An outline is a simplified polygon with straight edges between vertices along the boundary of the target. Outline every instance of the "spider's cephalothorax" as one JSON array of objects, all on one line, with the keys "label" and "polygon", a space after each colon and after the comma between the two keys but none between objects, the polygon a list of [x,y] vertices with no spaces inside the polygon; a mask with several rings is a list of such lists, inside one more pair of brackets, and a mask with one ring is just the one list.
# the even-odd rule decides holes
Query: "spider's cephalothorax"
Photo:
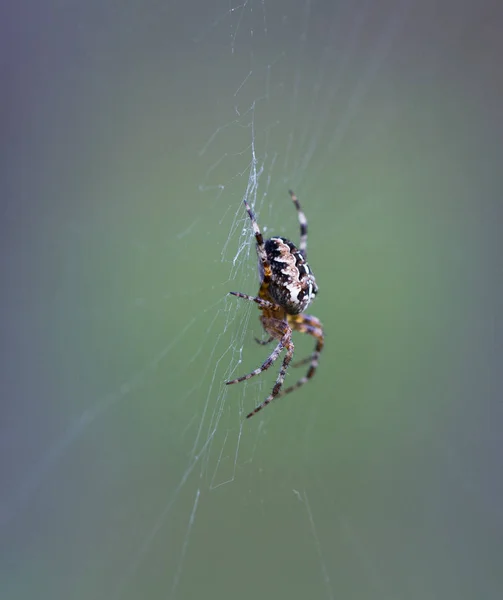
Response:
[{"label": "spider's cephalothorax", "polygon": [[[297,210],[300,226],[300,243],[298,247],[286,238],[280,237],[273,237],[264,241],[253,211],[244,198],[244,204],[250,218],[255,237],[259,264],[260,289],[257,297],[237,292],[229,292],[233,295],[256,302],[262,312],[260,319],[263,327],[270,338],[260,344],[266,344],[276,339],[278,344],[263,364],[249,374],[227,382],[233,384],[249,379],[267,369],[276,361],[282,350],[287,350],[275,384],[270,395],[246,417],[251,417],[277,397],[286,394],[303,385],[314,375],[318,364],[318,359],[324,343],[324,336],[321,323],[317,318],[303,313],[317,294],[318,290],[314,276],[306,260],[307,238],[307,222],[298,200],[291,190],[290,195]],[[281,391],[286,372],[294,352],[294,345],[292,341],[292,331],[297,331],[311,335],[316,339],[316,345],[312,355],[294,365],[310,364],[307,374],[291,387]]]}]

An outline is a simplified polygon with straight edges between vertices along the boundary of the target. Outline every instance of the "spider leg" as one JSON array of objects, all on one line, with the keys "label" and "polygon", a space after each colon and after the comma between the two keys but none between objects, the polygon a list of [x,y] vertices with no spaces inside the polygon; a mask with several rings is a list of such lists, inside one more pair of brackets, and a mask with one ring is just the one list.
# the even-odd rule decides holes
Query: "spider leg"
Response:
[{"label": "spider leg", "polygon": [[309,363],[311,360],[311,355],[310,355],[292,364],[292,365],[293,368],[297,368]]},{"label": "spider leg", "polygon": [[300,204],[297,197],[293,191],[289,189],[289,193],[294,204],[297,210],[298,218],[300,226],[300,240],[299,249],[305,260],[307,256],[307,237],[308,229],[307,220],[305,215],[301,208]]},{"label": "spider leg", "polygon": [[268,287],[272,277],[272,271],[265,248],[263,236],[262,234],[254,213],[252,209],[245,198],[243,198],[245,208],[250,218],[256,242],[257,253],[260,261],[263,272],[262,281],[262,285],[266,288]]},{"label": "spider leg", "polygon": [[[283,396],[293,391],[308,382],[315,374],[318,364],[319,357],[324,345],[324,338],[323,331],[320,323],[320,326],[309,325],[299,319],[290,323],[293,330],[302,333],[306,333],[312,336],[317,340],[315,348],[311,356],[301,361],[293,366],[299,366],[308,362],[311,363],[305,376],[300,379],[293,385],[282,391],[278,396]],[[296,318],[302,318],[307,315],[300,315]]]},{"label": "spider leg", "polygon": [[249,379],[253,377],[270,368],[272,364],[276,361],[284,346],[281,340],[276,347],[262,365],[251,372],[245,375],[230,381],[226,381],[225,384],[229,385],[241,382]]},{"label": "spider leg", "polygon": [[278,345],[279,346],[286,348],[287,351],[285,356],[274,386],[269,396],[265,400],[246,416],[247,419],[250,418],[260,411],[273,400],[280,395],[280,391],[283,384],[287,368],[292,359],[294,352],[294,345],[291,339],[291,330],[290,327],[283,337]]},{"label": "spider leg", "polygon": [[[303,333],[310,333],[307,331],[297,329],[295,323],[301,323],[305,325],[308,325],[314,328],[321,330],[322,326],[320,320],[312,315],[302,314],[302,319],[299,321],[298,317],[291,317],[292,325],[293,329]],[[309,363],[312,358],[312,354],[292,364],[292,368],[297,368],[304,365]]]},{"label": "spider leg", "polygon": [[272,310],[279,310],[280,308],[275,304],[271,302],[260,297],[251,296],[243,293],[237,292],[229,292],[229,294],[245,299],[256,302],[262,308]]},{"label": "spider leg", "polygon": [[270,343],[274,338],[275,337],[271,335],[267,340],[260,340],[260,339],[256,337],[254,338],[257,343],[264,346]]}]

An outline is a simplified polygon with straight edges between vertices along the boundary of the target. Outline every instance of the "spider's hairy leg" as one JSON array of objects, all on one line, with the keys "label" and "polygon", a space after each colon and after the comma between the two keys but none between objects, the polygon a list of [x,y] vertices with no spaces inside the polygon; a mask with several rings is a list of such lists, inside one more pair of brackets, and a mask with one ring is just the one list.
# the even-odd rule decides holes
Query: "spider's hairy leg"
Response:
[{"label": "spider's hairy leg", "polygon": [[224,382],[228,385],[238,383],[249,379],[254,376],[259,374],[263,371],[269,369],[272,364],[276,361],[284,346],[283,340],[289,336],[291,337],[291,328],[285,321],[271,317],[266,317],[262,316],[261,319],[264,329],[270,334],[271,338],[279,340],[278,344],[261,366],[250,373],[230,381]]},{"label": "spider's hairy leg", "polygon": [[274,336],[271,335],[267,340],[262,340],[256,337],[254,338],[256,342],[260,345],[267,345],[275,339]]},{"label": "spider's hairy leg", "polygon": [[307,220],[305,215],[301,208],[300,204],[296,195],[292,190],[289,190],[289,193],[294,204],[297,210],[298,218],[300,226],[300,238],[299,249],[306,260],[307,254],[307,237],[308,229]]},{"label": "spider's hairy leg", "polygon": [[[270,338],[263,344],[271,342],[274,338],[281,340],[286,331],[291,333],[291,329],[284,321],[271,317],[267,319],[267,327],[266,331],[270,334]],[[250,373],[244,376],[225,382],[228,385],[244,381],[252,377],[269,368],[275,361],[283,348],[281,341],[271,354],[261,366]],[[229,292],[229,294],[245,299],[256,302],[260,308],[269,311],[277,311],[280,307],[270,301],[238,292]]]},{"label": "spider's hairy leg", "polygon": [[[311,363],[305,376],[300,379],[293,385],[282,391],[279,395],[281,397],[297,389],[309,381],[314,375],[318,366],[319,357],[324,345],[324,334],[319,320],[308,315],[299,315],[294,318],[290,318],[289,321],[293,331],[297,331],[301,333],[306,333],[312,336],[316,339],[316,345],[314,350],[310,357],[299,362],[294,366],[299,366],[308,362]],[[318,322],[317,326],[308,323]]]},{"label": "spider's hairy leg", "polygon": [[254,213],[252,209],[245,198],[242,199],[251,221],[252,227],[256,241],[256,245],[257,253],[263,269],[263,285],[268,286],[272,276],[272,272],[265,248],[263,236],[262,234]]},{"label": "spider's hairy leg", "polygon": [[273,400],[280,395],[280,391],[282,387],[288,366],[293,357],[294,351],[294,345],[291,339],[291,330],[288,326],[288,330],[283,337],[279,345],[283,347],[287,350],[275,384],[269,396],[265,400],[245,417],[249,419],[265,407]]},{"label": "spider's hairy leg", "polygon": [[278,310],[279,307],[275,304],[271,302],[260,297],[252,296],[243,293],[237,292],[232,292],[232,291],[228,294],[241,298],[256,302],[262,308],[273,310]]},{"label": "spider's hairy leg", "polygon": [[[295,330],[304,333],[310,333],[307,331],[297,329],[295,324],[300,322],[304,325],[308,325],[315,329],[321,330],[323,338],[322,325],[318,318],[311,315],[306,314],[302,314],[300,320],[299,317],[300,316],[290,317],[289,320],[294,331]],[[292,364],[292,367],[297,368],[304,365],[308,363],[312,360],[312,354]]]},{"label": "spider's hairy leg", "polygon": [[284,347],[281,340],[273,351],[260,367],[257,368],[253,371],[245,375],[230,381],[226,381],[224,384],[229,385],[245,381],[253,377],[270,368],[271,366],[277,359]]}]

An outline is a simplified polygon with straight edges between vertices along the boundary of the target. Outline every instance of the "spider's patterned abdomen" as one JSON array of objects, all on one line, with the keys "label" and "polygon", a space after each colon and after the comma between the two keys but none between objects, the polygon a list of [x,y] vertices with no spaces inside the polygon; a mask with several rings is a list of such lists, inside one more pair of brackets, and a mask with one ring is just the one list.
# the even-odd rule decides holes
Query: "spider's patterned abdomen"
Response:
[{"label": "spider's patterned abdomen", "polygon": [[[305,311],[318,291],[315,278],[301,251],[288,239],[281,237],[273,237],[265,241],[265,249],[272,271],[272,276],[268,288],[268,292],[272,300],[284,308],[288,314],[296,315]],[[262,281],[263,275],[259,265],[259,272]]]}]

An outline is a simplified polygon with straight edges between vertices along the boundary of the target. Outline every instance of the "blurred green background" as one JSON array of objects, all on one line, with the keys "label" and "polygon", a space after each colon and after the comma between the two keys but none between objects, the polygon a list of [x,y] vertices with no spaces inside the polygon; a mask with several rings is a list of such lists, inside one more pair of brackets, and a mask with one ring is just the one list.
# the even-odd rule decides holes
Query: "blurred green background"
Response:
[{"label": "blurred green background", "polygon": [[[0,597],[5,600],[202,598],[497,599],[503,596],[501,305],[503,296],[500,254],[502,133],[501,8],[497,2],[354,2],[250,0],[243,2],[27,2],[5,2],[0,21],[2,53],[1,269],[2,295],[0,461]],[[228,389],[222,382],[255,369],[269,352],[252,341],[261,334],[256,307],[226,294],[229,290],[257,293],[256,253],[242,198],[254,203],[263,230],[298,240],[298,223],[286,190],[296,190],[309,221],[309,259],[321,290],[310,311],[325,324],[326,344],[315,379],[246,422],[243,417],[270,392],[277,370]],[[297,357],[309,352],[313,341],[296,336]]]}]

